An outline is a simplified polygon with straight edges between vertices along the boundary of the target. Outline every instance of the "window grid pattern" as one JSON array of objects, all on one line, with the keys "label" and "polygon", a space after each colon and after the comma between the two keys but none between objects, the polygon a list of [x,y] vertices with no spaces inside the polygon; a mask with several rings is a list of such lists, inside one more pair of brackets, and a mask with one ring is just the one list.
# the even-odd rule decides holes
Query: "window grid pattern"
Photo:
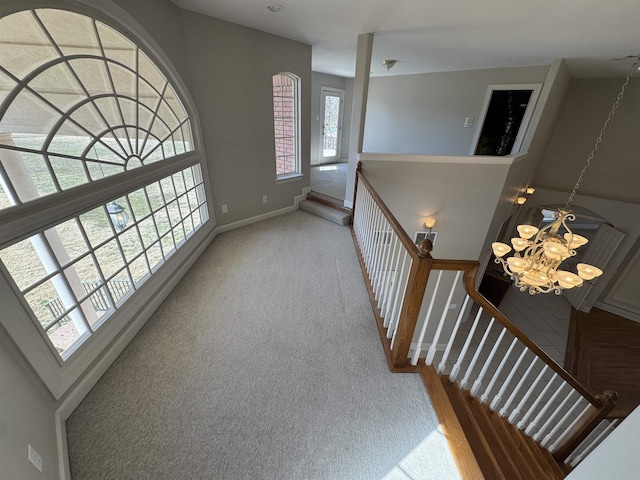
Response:
[{"label": "window grid pattern", "polygon": [[[132,212],[132,217],[125,228],[119,230],[110,217],[106,206],[100,206],[0,251],[0,259],[22,293],[35,317],[59,353],[66,357],[65,352],[89,336],[183,244],[203,224],[204,192],[199,166],[194,166],[164,178],[115,200]],[[46,251],[47,255],[36,255],[36,251]],[[58,296],[61,291],[68,293],[61,298]],[[61,242],[63,249],[55,248]],[[83,287],[78,289],[78,280]]]},{"label": "window grid pattern", "polygon": [[[2,19],[3,27],[0,31],[0,130],[11,134],[10,140],[0,139],[0,172],[4,178],[0,190],[0,208],[5,208],[187,152],[194,151],[189,119],[173,88],[145,53],[123,36],[101,22],[75,13],[58,10],[42,9],[15,13]],[[26,192],[14,187],[10,180],[19,174],[30,177],[34,191]],[[13,151],[22,158],[23,172],[17,172],[8,165],[10,157]]]},{"label": "window grid pattern", "polygon": [[282,73],[272,76],[273,90],[274,126],[275,141],[276,175],[280,176],[300,173],[298,127],[298,92],[299,81],[297,77],[286,73]]},{"label": "window grid pattern", "polygon": [[[170,164],[172,158],[195,151],[189,118],[172,85],[145,52],[117,31],[90,17],[53,8],[21,11],[1,18],[0,39],[0,209],[15,208],[49,194],[54,202],[62,202],[56,193],[117,174],[137,186],[104,204],[104,194],[86,189],[76,194],[77,214],[51,227],[50,220],[39,217],[0,249],[0,272],[11,278],[31,318],[62,363],[139,289],[209,218],[201,166],[188,156]],[[153,182],[144,171],[134,169],[162,160],[166,176]],[[87,205],[99,205],[86,212]]]}]

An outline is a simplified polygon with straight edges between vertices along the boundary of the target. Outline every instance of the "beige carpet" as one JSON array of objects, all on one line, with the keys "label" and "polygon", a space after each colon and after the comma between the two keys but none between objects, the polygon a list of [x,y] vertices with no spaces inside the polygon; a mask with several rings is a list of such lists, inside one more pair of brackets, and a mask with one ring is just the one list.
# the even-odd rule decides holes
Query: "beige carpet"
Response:
[{"label": "beige carpet", "polygon": [[220,235],[67,421],[71,471],[74,480],[96,479],[337,480],[417,480],[458,478],[424,388],[417,374],[392,374],[388,370],[348,227],[339,226],[301,211],[295,212]]}]

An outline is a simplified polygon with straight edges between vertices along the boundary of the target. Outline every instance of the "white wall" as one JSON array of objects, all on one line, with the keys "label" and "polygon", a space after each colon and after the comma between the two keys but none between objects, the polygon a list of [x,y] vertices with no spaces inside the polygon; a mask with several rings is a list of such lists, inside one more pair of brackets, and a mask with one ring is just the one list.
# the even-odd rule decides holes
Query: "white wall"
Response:
[{"label": "white wall", "polygon": [[[168,0],[113,0],[135,18],[164,51],[196,102],[201,116],[209,176],[220,203],[230,203],[230,216],[218,223],[224,223],[292,205],[293,199],[308,183],[310,112],[309,95],[311,54],[311,47],[242,27],[191,14],[182,15],[182,11]],[[19,352],[4,330],[0,330],[0,478],[27,480],[60,478],[54,414],[68,398],[56,402],[43,383]],[[302,143],[304,180],[277,186],[275,182],[271,88],[271,75],[285,70],[297,73],[302,79]],[[27,460],[27,446],[30,442],[43,457],[44,473],[39,473]],[[14,293],[0,275],[0,299]],[[0,315],[15,315],[2,303]],[[16,4],[8,0],[0,0],[0,12],[9,3]],[[94,5],[110,4],[109,0],[95,0]],[[269,204],[262,204],[263,194],[269,194]],[[218,63],[223,58],[224,70]]]},{"label": "white wall", "polygon": [[536,109],[532,118],[528,133],[523,142],[523,151],[528,153],[511,167],[500,194],[500,198],[483,247],[482,260],[483,264],[490,259],[492,242],[496,241],[501,227],[512,215],[517,218],[518,208],[513,205],[517,197],[522,195],[525,188],[529,186],[535,186],[533,179],[540,165],[559,113],[567,95],[572,78],[563,60],[558,60],[553,63],[545,80]]},{"label": "white wall", "polygon": [[349,153],[349,145],[348,140],[350,133],[350,127],[351,119],[350,115],[352,102],[352,90],[347,90],[347,79],[331,75],[316,72],[312,72],[311,101],[311,130],[310,143],[311,145],[310,158],[311,165],[318,164],[322,161],[320,157],[322,139],[320,134],[322,125],[321,124],[322,117],[321,106],[321,87],[327,87],[345,90],[344,103],[342,107],[343,111],[343,116],[342,141],[340,146],[341,160],[347,161]]},{"label": "white wall", "polygon": [[640,322],[640,297],[638,294],[638,287],[640,284],[640,250],[637,244],[634,249],[635,255],[630,255],[628,260],[623,261],[623,265],[628,265],[622,271],[619,277],[615,281],[605,298],[603,299],[602,304],[598,303],[596,306],[606,309],[614,313],[635,321]]},{"label": "white wall", "polygon": [[[503,184],[510,168],[509,161],[504,157],[495,158],[487,157],[469,157],[458,163],[449,163],[451,159],[446,157],[423,157],[424,161],[405,161],[402,156],[397,156],[395,161],[372,161],[373,155],[363,154],[363,173],[380,195],[409,236],[413,238],[415,231],[423,230],[424,218],[431,216],[436,218],[436,224],[433,230],[439,233],[433,253],[434,258],[445,258],[478,260],[484,239],[495,210]],[[380,159],[395,157],[380,155]]]},{"label": "white wall", "polygon": [[[535,180],[537,185],[550,189],[571,191],[603,126],[624,79],[577,80],[573,81]],[[638,191],[638,180],[640,176],[640,163],[637,158],[640,147],[640,136],[637,131],[640,124],[640,79],[634,78],[631,82],[618,110],[609,125],[607,132],[595,158],[586,173],[580,187],[580,194],[634,203],[640,202]]]},{"label": "white wall", "polygon": [[[529,67],[480,70],[371,78],[370,82],[363,152],[398,153],[444,155],[469,155],[488,86],[492,84],[544,83],[549,66]],[[463,128],[466,116],[475,117],[474,128]]]},{"label": "white wall", "polygon": [[[199,110],[218,226],[224,225],[294,205],[294,196],[301,194],[303,188],[309,185],[309,165],[311,110],[311,46],[227,22],[187,11],[181,11],[186,43],[185,53],[189,60],[193,96]],[[301,148],[303,178],[295,182],[276,184],[273,121],[272,76],[280,72],[291,72],[301,78]],[[221,214],[221,204],[228,205],[229,213]],[[264,195],[269,196],[267,205],[261,200]]]},{"label": "white wall", "polygon": [[[581,207],[595,213],[609,222],[615,228],[626,234],[604,271],[603,275],[596,280],[593,287],[586,300],[586,305],[590,306],[600,299],[596,306],[607,309],[607,300],[603,295],[607,288],[615,282],[628,266],[625,260],[637,247],[640,237],[640,203],[629,203],[577,194],[571,204],[576,210]],[[569,196],[569,191],[559,191],[542,188],[538,188],[534,195],[530,197],[526,205],[530,208],[538,206],[564,206]],[[634,282],[635,278],[632,274],[628,279],[630,283],[618,284],[618,288],[631,288],[637,292],[639,287]],[[624,312],[614,312],[624,316]],[[637,310],[635,314],[640,314]]]},{"label": "white wall", "polygon": [[636,408],[610,435],[567,476],[565,480],[634,480],[639,478],[640,464],[640,458],[638,454],[640,447],[640,409]]},{"label": "white wall", "polygon": [[[423,224],[426,217],[433,217],[437,220],[433,230],[438,233],[432,256],[437,259],[479,260],[484,240],[499,199],[501,190],[510,168],[510,159],[503,157],[474,157],[460,158],[458,163],[451,163],[451,157],[418,157],[416,162],[403,161],[403,156],[392,156],[380,155],[380,159],[389,158],[397,161],[372,161],[373,155],[363,154],[363,174],[371,183],[412,240],[416,231],[424,231]],[[455,274],[451,272],[444,272],[442,284],[433,306],[433,315],[425,338],[432,338],[442,311],[445,307],[447,296]],[[417,340],[428,310],[428,301],[422,305],[413,340]],[[447,310],[445,334],[451,329],[458,310]],[[452,301],[460,308],[465,293],[460,282]],[[438,272],[433,271],[430,276],[425,299],[429,299],[434,288]]]},{"label": "white wall", "polygon": [[[50,393],[9,338],[5,330],[0,327],[0,477],[4,479],[39,480],[58,478],[54,418],[56,403]],[[42,457],[43,463],[43,474],[27,461],[27,444],[31,444]],[[0,278],[0,287],[6,287],[4,279]],[[7,314],[6,309],[2,314]]]},{"label": "white wall", "polygon": [[[631,319],[640,320],[640,301],[637,294],[640,287],[640,276],[637,272],[638,267],[633,255],[638,251],[640,227],[640,198],[638,194],[640,136],[637,132],[640,121],[640,80],[633,78],[592,163],[585,174],[573,204],[584,207],[596,212],[611,222],[613,226],[627,234],[603,276],[597,282],[589,298],[597,294],[600,301],[595,305]],[[534,185],[549,191],[561,191],[553,197],[559,203],[564,204],[580,173],[609,113],[624,79],[573,80],[539,169],[535,176]],[[546,194],[542,199],[536,191],[534,198],[536,202],[552,201]]]}]

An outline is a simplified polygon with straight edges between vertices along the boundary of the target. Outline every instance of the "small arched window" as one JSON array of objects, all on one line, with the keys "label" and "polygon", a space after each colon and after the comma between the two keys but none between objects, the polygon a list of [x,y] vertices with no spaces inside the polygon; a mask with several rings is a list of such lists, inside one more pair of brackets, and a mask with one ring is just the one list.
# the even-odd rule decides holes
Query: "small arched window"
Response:
[{"label": "small arched window", "polygon": [[283,180],[301,175],[300,148],[300,125],[299,102],[300,78],[290,73],[280,73],[272,76],[273,90],[274,124],[275,144],[276,179]]}]

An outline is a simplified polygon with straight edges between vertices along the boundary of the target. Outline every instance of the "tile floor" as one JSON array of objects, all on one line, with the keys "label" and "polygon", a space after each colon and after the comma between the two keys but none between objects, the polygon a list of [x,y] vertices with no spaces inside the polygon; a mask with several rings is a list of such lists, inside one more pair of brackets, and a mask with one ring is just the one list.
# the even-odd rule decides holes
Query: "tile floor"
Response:
[{"label": "tile floor", "polygon": [[521,292],[513,286],[508,292],[499,307],[502,312],[533,341],[544,351],[559,364],[563,367],[565,354],[570,316],[571,308],[570,304],[564,297],[551,294],[531,296],[526,292]]}]

